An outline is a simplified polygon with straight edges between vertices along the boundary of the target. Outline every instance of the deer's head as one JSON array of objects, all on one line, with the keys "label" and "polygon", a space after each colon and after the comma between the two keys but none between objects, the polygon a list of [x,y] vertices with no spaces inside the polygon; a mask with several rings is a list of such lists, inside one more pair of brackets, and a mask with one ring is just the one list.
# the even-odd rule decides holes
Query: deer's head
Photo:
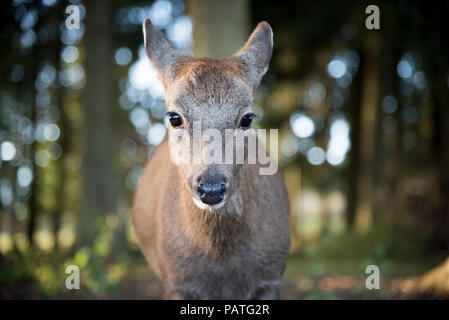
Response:
[{"label": "deer's head", "polygon": [[[236,176],[241,166],[234,161],[225,161],[225,151],[217,156],[217,150],[208,147],[214,140],[223,146],[232,129],[233,150],[247,152],[247,139],[238,139],[238,136],[244,136],[250,127],[253,116],[252,105],[254,93],[268,67],[272,52],[273,43],[271,26],[265,22],[259,23],[243,48],[230,57],[217,59],[195,57],[181,53],[166,39],[162,32],[153,26],[150,19],[146,19],[143,25],[145,48],[149,58],[157,71],[159,79],[163,84],[169,119],[169,147],[173,154],[185,160],[177,162],[177,168],[192,196],[193,202],[200,208],[220,209],[232,195]],[[195,130],[203,136],[198,139],[195,135]],[[187,137],[183,143],[179,142],[180,137]],[[222,161],[206,161],[211,158]]]}]

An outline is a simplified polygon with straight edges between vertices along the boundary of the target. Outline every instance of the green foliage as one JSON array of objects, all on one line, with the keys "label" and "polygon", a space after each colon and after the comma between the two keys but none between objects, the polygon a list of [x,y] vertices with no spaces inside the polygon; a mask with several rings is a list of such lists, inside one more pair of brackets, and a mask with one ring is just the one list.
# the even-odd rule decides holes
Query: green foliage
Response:
[{"label": "green foliage", "polygon": [[0,264],[0,288],[19,286],[25,284],[31,283],[35,279],[32,271],[16,252],[13,252],[5,258],[4,262]]},{"label": "green foliage", "polygon": [[[302,299],[378,299],[397,298],[397,292],[392,283],[396,283],[396,289],[403,279],[411,279],[422,274],[441,262],[442,256],[430,254],[427,249],[432,238],[432,232],[403,226],[399,227],[392,224],[376,224],[366,233],[362,234],[350,232],[336,236],[328,235],[324,237],[317,243],[306,246],[302,252],[293,255],[289,258],[284,276],[284,281],[293,285],[296,291],[296,295]],[[377,265],[380,271],[381,281],[381,290],[366,290],[365,281],[367,276],[366,269],[368,265]]]},{"label": "green foliage", "polygon": [[119,235],[115,226],[110,226],[103,220],[94,244],[90,247],[82,247],[74,251],[70,258],[67,254],[55,252],[47,253],[31,249],[23,254],[12,252],[6,257],[6,263],[0,264],[0,288],[15,288],[22,285],[36,285],[44,297],[51,298],[65,296],[72,293],[65,287],[65,282],[69,274],[64,273],[68,265],[78,265],[80,272],[80,290],[76,292],[78,298],[91,296],[104,297],[116,293],[118,289],[118,284],[127,271],[130,257],[128,253],[114,251],[113,241]]},{"label": "green foliage", "polygon": [[59,272],[61,259],[60,255],[56,253],[46,254],[33,250],[29,250],[22,254],[16,251],[9,253],[6,257],[6,262],[0,265],[0,287],[5,289],[31,285],[37,285],[42,294],[47,297],[52,297],[61,289],[64,284],[64,271]]},{"label": "green foliage", "polygon": [[128,263],[126,256],[114,254],[112,245],[115,234],[115,227],[111,227],[104,223],[100,229],[100,231],[93,244],[92,248],[85,246],[76,251],[72,259],[65,261],[65,267],[72,264],[76,265],[80,268],[81,278],[81,283],[86,286],[87,292],[103,295],[113,293],[117,291],[119,281],[126,272]]},{"label": "green foliage", "polygon": [[357,259],[366,260],[366,263],[381,259],[408,260],[424,256],[428,253],[429,243],[433,234],[428,230],[417,230],[416,228],[408,226],[387,224],[379,224],[372,227],[368,232],[361,234],[349,232],[336,236],[328,235],[323,238],[319,243],[310,245],[304,250],[304,257],[316,257],[334,259]]}]

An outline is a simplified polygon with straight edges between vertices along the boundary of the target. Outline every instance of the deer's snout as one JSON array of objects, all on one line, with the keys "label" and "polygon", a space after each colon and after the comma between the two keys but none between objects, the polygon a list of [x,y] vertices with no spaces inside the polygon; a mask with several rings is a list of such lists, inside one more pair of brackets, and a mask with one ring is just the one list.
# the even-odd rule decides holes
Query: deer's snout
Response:
[{"label": "deer's snout", "polygon": [[204,203],[208,205],[215,205],[223,201],[225,197],[226,189],[226,183],[223,178],[217,181],[207,181],[207,179],[200,178],[198,186],[198,191],[197,191],[199,199]]},{"label": "deer's snout", "polygon": [[224,166],[211,165],[207,166],[200,166],[195,168],[191,171],[188,179],[187,180],[187,186],[191,193],[194,205],[203,210],[207,209],[212,210],[216,210],[221,208],[226,205],[228,199],[230,199],[233,188],[233,183],[234,179],[231,169]]}]

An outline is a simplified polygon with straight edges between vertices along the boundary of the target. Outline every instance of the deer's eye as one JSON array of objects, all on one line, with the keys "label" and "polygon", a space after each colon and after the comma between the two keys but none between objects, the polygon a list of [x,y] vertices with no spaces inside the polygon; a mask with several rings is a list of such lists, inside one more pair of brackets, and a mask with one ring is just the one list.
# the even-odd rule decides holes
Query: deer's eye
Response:
[{"label": "deer's eye", "polygon": [[181,126],[183,122],[182,117],[178,114],[174,112],[168,112],[169,121],[171,125],[175,128],[179,127]]},{"label": "deer's eye", "polygon": [[250,128],[253,118],[254,120],[255,114],[251,113],[248,113],[241,118],[240,123],[240,128],[245,130],[246,129]]}]

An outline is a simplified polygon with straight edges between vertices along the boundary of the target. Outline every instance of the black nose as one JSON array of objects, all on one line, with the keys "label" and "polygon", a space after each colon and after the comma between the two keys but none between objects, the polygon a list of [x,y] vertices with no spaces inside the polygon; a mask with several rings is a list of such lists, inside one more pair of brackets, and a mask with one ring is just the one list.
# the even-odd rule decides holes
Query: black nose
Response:
[{"label": "black nose", "polygon": [[206,204],[210,205],[214,205],[219,203],[223,201],[225,194],[226,187],[224,182],[222,182],[214,184],[202,183],[200,182],[198,186],[198,195],[201,201]]}]

